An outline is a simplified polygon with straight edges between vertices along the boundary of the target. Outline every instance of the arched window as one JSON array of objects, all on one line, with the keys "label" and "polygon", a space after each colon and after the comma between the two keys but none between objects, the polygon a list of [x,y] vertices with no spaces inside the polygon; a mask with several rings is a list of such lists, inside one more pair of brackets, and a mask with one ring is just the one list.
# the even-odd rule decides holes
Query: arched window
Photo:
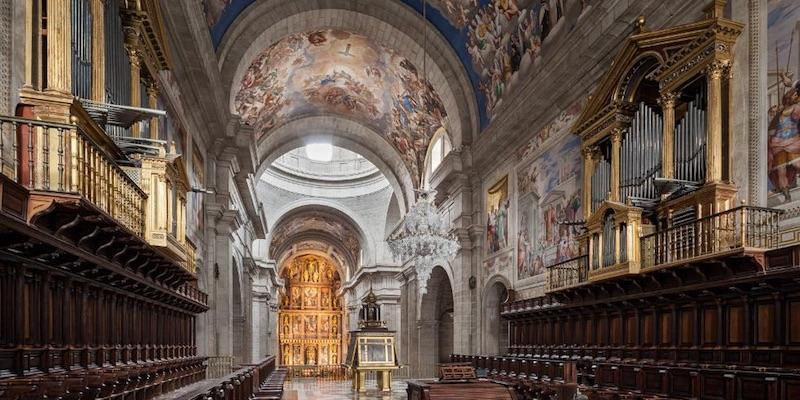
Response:
[{"label": "arched window", "polygon": [[444,128],[440,128],[433,137],[428,148],[428,153],[426,159],[425,181],[428,182],[430,177],[441,164],[447,154],[453,149],[449,138]]}]

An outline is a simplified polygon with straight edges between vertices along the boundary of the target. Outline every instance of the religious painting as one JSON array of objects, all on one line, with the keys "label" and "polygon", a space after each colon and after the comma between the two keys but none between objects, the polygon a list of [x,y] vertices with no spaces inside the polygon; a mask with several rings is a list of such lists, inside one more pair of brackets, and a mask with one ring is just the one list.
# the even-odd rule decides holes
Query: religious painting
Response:
[{"label": "religious painting", "polygon": [[581,203],[582,167],[580,152],[580,139],[576,136],[568,134],[565,129],[561,134],[561,139],[555,142],[536,157],[523,160],[517,170],[517,190],[519,194],[519,213],[517,235],[517,275],[519,280],[530,278],[543,273],[546,267],[579,256],[579,249],[576,237],[579,233],[577,226],[567,223],[580,220],[583,212]]},{"label": "religious painting", "polygon": [[798,189],[798,179],[800,171],[800,61],[800,3],[793,0],[770,0],[768,4],[768,93],[768,149],[767,162],[769,182],[769,205],[775,205],[795,200],[800,196]]},{"label": "religious painting", "polygon": [[552,121],[539,130],[526,144],[517,151],[517,156],[520,160],[530,158],[545,146],[551,142],[559,139],[564,135],[569,134],[568,129],[572,126],[579,116],[587,99],[583,97],[573,103],[563,111]]},{"label": "religious painting", "polygon": [[318,292],[318,288],[306,287],[303,293],[303,308],[317,308],[319,304],[318,299],[319,294]]},{"label": "religious painting", "polygon": [[487,241],[488,254],[493,254],[507,247],[508,245],[508,229],[509,207],[508,178],[509,177],[505,176],[488,190],[487,203],[488,208],[486,229],[487,235],[486,237]]},{"label": "religious painting", "polygon": [[378,132],[396,149],[413,176],[420,176],[430,138],[442,127],[446,113],[441,99],[416,66],[393,50],[376,43],[365,36],[341,30],[330,29],[289,35],[258,54],[244,74],[234,102],[235,110],[247,124],[252,125],[259,137],[273,128],[298,117],[325,114],[335,114],[358,120]]}]

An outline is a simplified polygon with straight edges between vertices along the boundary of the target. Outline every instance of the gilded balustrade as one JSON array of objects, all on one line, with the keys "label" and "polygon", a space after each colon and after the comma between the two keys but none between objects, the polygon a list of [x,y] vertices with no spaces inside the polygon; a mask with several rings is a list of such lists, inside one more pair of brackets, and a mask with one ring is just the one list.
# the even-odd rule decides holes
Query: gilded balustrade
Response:
[{"label": "gilded balustrade", "polygon": [[[781,210],[749,206],[740,206],[735,208],[682,224],[648,234],[639,238],[641,268],[638,273],[646,273],[654,270],[726,255],[751,251],[758,252],[776,248],[781,245],[781,232],[779,226]],[[546,291],[551,292],[565,289],[589,282],[607,279],[607,274],[601,279],[595,279],[590,272],[587,256],[582,256],[547,267]],[[592,270],[599,273],[616,268],[616,265],[602,265]],[[636,262],[637,255],[633,253],[630,261]],[[622,270],[621,275],[630,273]]]},{"label": "gilded balustrade", "polygon": [[781,210],[747,206],[741,206],[729,210],[650,234],[641,238],[642,270],[666,266],[743,249],[771,249],[778,246],[780,237],[778,224]]},{"label": "gilded balustrade", "polygon": [[108,153],[78,126],[16,117],[0,116],[0,173],[31,190],[79,195],[110,215],[139,236],[144,234],[144,212],[147,195],[122,169]]}]

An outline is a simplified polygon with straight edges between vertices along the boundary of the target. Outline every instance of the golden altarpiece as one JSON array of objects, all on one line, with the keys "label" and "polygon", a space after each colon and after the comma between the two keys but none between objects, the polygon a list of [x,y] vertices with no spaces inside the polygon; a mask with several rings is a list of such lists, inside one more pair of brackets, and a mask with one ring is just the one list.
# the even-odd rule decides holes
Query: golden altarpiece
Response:
[{"label": "golden altarpiece", "polygon": [[335,267],[327,259],[314,255],[303,255],[290,260],[281,275],[287,284],[281,300],[280,320],[280,359],[282,364],[287,366],[336,365],[341,364],[342,338],[341,332],[342,314],[341,299],[336,295],[341,285],[341,279]]}]

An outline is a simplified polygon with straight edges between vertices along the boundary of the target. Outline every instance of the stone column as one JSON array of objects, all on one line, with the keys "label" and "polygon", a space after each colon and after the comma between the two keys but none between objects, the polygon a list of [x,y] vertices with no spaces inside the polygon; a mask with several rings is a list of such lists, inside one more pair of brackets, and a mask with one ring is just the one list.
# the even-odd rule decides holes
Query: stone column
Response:
[{"label": "stone column", "polygon": [[438,326],[439,322],[436,320],[418,320],[416,324],[418,341],[418,367],[416,376],[422,378],[432,378],[437,376],[436,366],[438,362]]},{"label": "stone column", "polygon": [[214,295],[209,297],[213,299],[212,307],[213,313],[214,339],[216,346],[211,352],[216,355],[233,355],[233,318],[234,314],[233,305],[233,276],[232,251],[231,244],[233,240],[232,234],[238,227],[237,212],[233,210],[225,210],[219,218],[216,225],[216,234],[214,240],[210,242],[215,248],[213,279],[212,283]]},{"label": "stone column", "polygon": [[105,102],[105,19],[104,14],[105,0],[91,0],[90,7],[92,18],[92,78],[91,99],[96,102]]},{"label": "stone column", "polygon": [[662,133],[663,137],[662,160],[662,177],[669,179],[674,178],[674,139],[675,117],[675,112],[674,108],[676,96],[673,92],[661,93],[660,103],[663,117],[663,128]]},{"label": "stone column", "polygon": [[64,93],[71,93],[72,88],[71,83],[71,4],[69,0],[47,0],[47,63],[46,67],[47,75],[47,89]]},{"label": "stone column", "polygon": [[273,332],[270,322],[270,318],[269,303],[270,297],[269,293],[264,293],[259,291],[255,291],[252,296],[252,321],[251,325],[252,335],[252,348],[251,361],[256,362],[269,354],[268,345]]}]

